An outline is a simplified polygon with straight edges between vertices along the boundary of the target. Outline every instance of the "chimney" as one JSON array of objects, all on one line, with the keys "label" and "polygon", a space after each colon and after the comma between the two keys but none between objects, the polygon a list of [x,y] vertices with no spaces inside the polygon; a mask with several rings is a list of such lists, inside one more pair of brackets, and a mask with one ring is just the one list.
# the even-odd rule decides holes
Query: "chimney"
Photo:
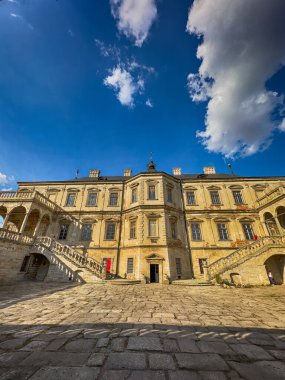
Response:
[{"label": "chimney", "polygon": [[98,178],[100,175],[100,170],[96,169],[91,169],[89,172],[89,177]]},{"label": "chimney", "polygon": [[203,169],[204,174],[216,174],[216,168],[213,166],[205,166]]},{"label": "chimney", "polygon": [[176,167],[178,168],[174,168],[173,171],[173,175],[176,176],[181,176],[182,172],[180,167]]},{"label": "chimney", "polygon": [[124,172],[124,176],[129,177],[132,175],[132,170],[130,169],[125,169]]}]

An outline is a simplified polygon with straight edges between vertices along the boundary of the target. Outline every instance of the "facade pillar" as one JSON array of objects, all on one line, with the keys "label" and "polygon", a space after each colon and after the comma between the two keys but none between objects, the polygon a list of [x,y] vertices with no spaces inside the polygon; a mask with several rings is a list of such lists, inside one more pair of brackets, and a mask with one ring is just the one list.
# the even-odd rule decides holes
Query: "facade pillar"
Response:
[{"label": "facade pillar", "polygon": [[43,218],[39,218],[39,219],[37,223],[32,236],[35,237],[36,236],[40,226],[42,219]]},{"label": "facade pillar", "polygon": [[7,213],[4,219],[2,227],[4,229],[6,229],[9,219],[10,213],[11,212]]},{"label": "facade pillar", "polygon": [[30,212],[27,212],[25,215],[24,219],[21,226],[19,233],[20,233],[22,234],[26,226],[28,219],[30,215]]}]

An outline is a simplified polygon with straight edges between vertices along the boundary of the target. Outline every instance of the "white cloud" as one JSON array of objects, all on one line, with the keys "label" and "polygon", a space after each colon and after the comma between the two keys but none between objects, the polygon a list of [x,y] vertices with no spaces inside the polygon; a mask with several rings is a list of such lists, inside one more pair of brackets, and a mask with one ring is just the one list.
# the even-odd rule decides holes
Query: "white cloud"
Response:
[{"label": "white cloud", "polygon": [[[202,60],[199,70],[199,74],[188,74],[188,86],[190,95],[194,101],[203,101],[208,100],[205,131],[199,131],[197,135],[209,151],[221,153],[229,157],[250,155],[267,148],[272,140],[272,135],[275,129],[285,130],[285,120],[280,122],[283,98],[275,92],[267,90],[265,86],[267,80],[285,64],[285,24],[284,20],[285,0],[264,1],[256,0],[240,0],[236,1],[220,0],[195,0],[189,12],[187,31],[204,38],[197,50],[197,57]],[[273,114],[278,117],[273,118]]]},{"label": "white cloud", "polygon": [[150,108],[153,108],[153,104],[151,100],[149,99],[147,99],[145,103],[146,106]]},{"label": "white cloud", "polygon": [[10,16],[17,19],[21,19],[22,21],[23,17],[21,15],[13,13],[10,13]]},{"label": "white cloud", "polygon": [[4,185],[8,183],[8,179],[7,175],[0,172],[0,185]]},{"label": "white cloud", "polygon": [[157,10],[155,0],[110,0],[111,9],[113,17],[117,20],[117,24],[119,31],[125,34],[129,38],[134,39],[135,45],[141,47],[143,43],[147,37],[150,29],[153,23],[157,16]]},{"label": "white cloud", "polygon": [[132,107],[134,104],[134,95],[138,90],[138,85],[134,84],[134,79],[130,72],[123,68],[118,66],[111,70],[110,75],[104,79],[104,84],[109,87],[113,88],[116,91],[117,97],[121,104],[127,106]]}]

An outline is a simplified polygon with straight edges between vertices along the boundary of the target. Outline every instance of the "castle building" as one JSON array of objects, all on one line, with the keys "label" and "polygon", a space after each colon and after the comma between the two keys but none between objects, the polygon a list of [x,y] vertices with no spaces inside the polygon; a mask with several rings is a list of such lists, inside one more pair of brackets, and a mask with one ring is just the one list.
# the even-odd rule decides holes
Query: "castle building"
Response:
[{"label": "castle building", "polygon": [[[88,267],[89,271],[105,272],[107,278],[118,277],[141,281],[165,283],[170,281],[194,278],[212,280],[220,276],[236,282],[257,284],[268,283],[268,271],[272,272],[276,283],[282,284],[284,280],[285,246],[285,177],[244,177],[232,174],[217,174],[214,167],[204,167],[203,174],[182,174],[180,168],[174,168],[172,175],[158,170],[151,160],[146,171],[133,175],[130,169],[125,170],[122,176],[105,176],[98,170],[90,170],[89,176],[65,181],[19,182],[17,192],[0,192],[0,214],[4,219],[0,234],[0,258],[3,268],[8,265],[13,253],[19,258],[15,261],[13,276],[24,279],[28,272],[31,278],[52,280],[61,265],[69,267],[68,278],[73,278],[75,272],[80,274],[80,268]],[[72,264],[68,265],[67,257]]]}]

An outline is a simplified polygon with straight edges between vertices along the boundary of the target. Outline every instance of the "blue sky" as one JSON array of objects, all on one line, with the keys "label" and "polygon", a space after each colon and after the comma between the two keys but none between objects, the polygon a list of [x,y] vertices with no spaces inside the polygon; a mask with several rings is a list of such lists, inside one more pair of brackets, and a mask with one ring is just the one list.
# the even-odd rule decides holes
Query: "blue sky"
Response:
[{"label": "blue sky", "polygon": [[[262,67],[251,89],[241,85],[239,96],[266,88],[261,103],[268,105],[267,113],[250,105],[250,116],[245,120],[232,110],[238,105],[238,96],[233,96],[215,65],[209,57],[219,53],[217,39],[211,42],[212,28],[224,34],[216,37],[222,42],[228,32],[218,27],[219,17],[212,26],[204,26],[208,13],[212,14],[209,1],[205,0],[203,19],[194,9],[186,31],[187,22],[192,1],[152,0],[139,0],[150,6],[149,25],[140,26],[145,33],[139,42],[134,28],[125,29],[122,3],[134,0],[111,0],[113,13],[109,1],[91,0],[1,0],[0,8],[0,174],[7,176],[7,180],[2,179],[2,188],[13,186],[14,180],[57,180],[74,178],[77,167],[81,176],[88,175],[89,168],[100,169],[106,175],[121,175],[124,168],[131,168],[135,172],[144,171],[151,150],[159,169],[169,172],[176,166],[182,167],[183,173],[200,173],[204,165],[216,165],[218,172],[228,172],[223,157],[228,155],[235,172],[242,175],[284,175],[284,162],[283,157],[285,138],[282,123],[285,72],[281,54],[282,40],[270,54],[273,58],[272,70],[265,74]],[[205,118],[211,99],[223,92],[228,100],[227,91],[231,93],[230,100],[226,112],[216,109],[208,117],[209,133],[220,133],[220,128],[233,122],[232,129],[226,132],[217,144],[211,140],[203,144],[196,136],[197,130],[205,131]],[[197,103],[197,87],[213,81],[204,74],[198,82],[186,77],[191,73],[197,73],[203,60],[196,58],[197,47],[203,43],[203,36],[208,43],[204,62],[216,80],[216,90],[202,88],[209,93]],[[235,69],[241,82],[248,72],[237,72],[250,64],[258,66],[267,47],[252,38],[252,53]],[[131,90],[121,102],[118,98],[119,84],[115,77],[115,68],[121,80],[132,84]],[[205,34],[199,38],[189,29],[201,27]],[[221,14],[238,11],[223,8],[225,1],[219,0]],[[278,23],[270,13],[266,33],[271,34],[271,22]],[[225,50],[228,54],[222,63],[229,61],[230,50],[225,39]],[[259,17],[263,23],[268,10],[262,9]],[[248,29],[248,41],[259,30]],[[237,43],[240,36],[234,32],[235,22],[230,28]],[[235,71],[223,66],[223,74],[227,80],[227,73]],[[238,143],[243,137],[247,142],[246,149]],[[274,125],[265,123],[269,113]],[[264,122],[264,133],[260,135],[259,128]],[[277,31],[285,41],[282,28]],[[268,139],[272,140],[271,145],[264,150],[264,145],[268,145]],[[251,8],[240,11],[251,13]],[[227,115],[226,121],[220,115]]]}]

